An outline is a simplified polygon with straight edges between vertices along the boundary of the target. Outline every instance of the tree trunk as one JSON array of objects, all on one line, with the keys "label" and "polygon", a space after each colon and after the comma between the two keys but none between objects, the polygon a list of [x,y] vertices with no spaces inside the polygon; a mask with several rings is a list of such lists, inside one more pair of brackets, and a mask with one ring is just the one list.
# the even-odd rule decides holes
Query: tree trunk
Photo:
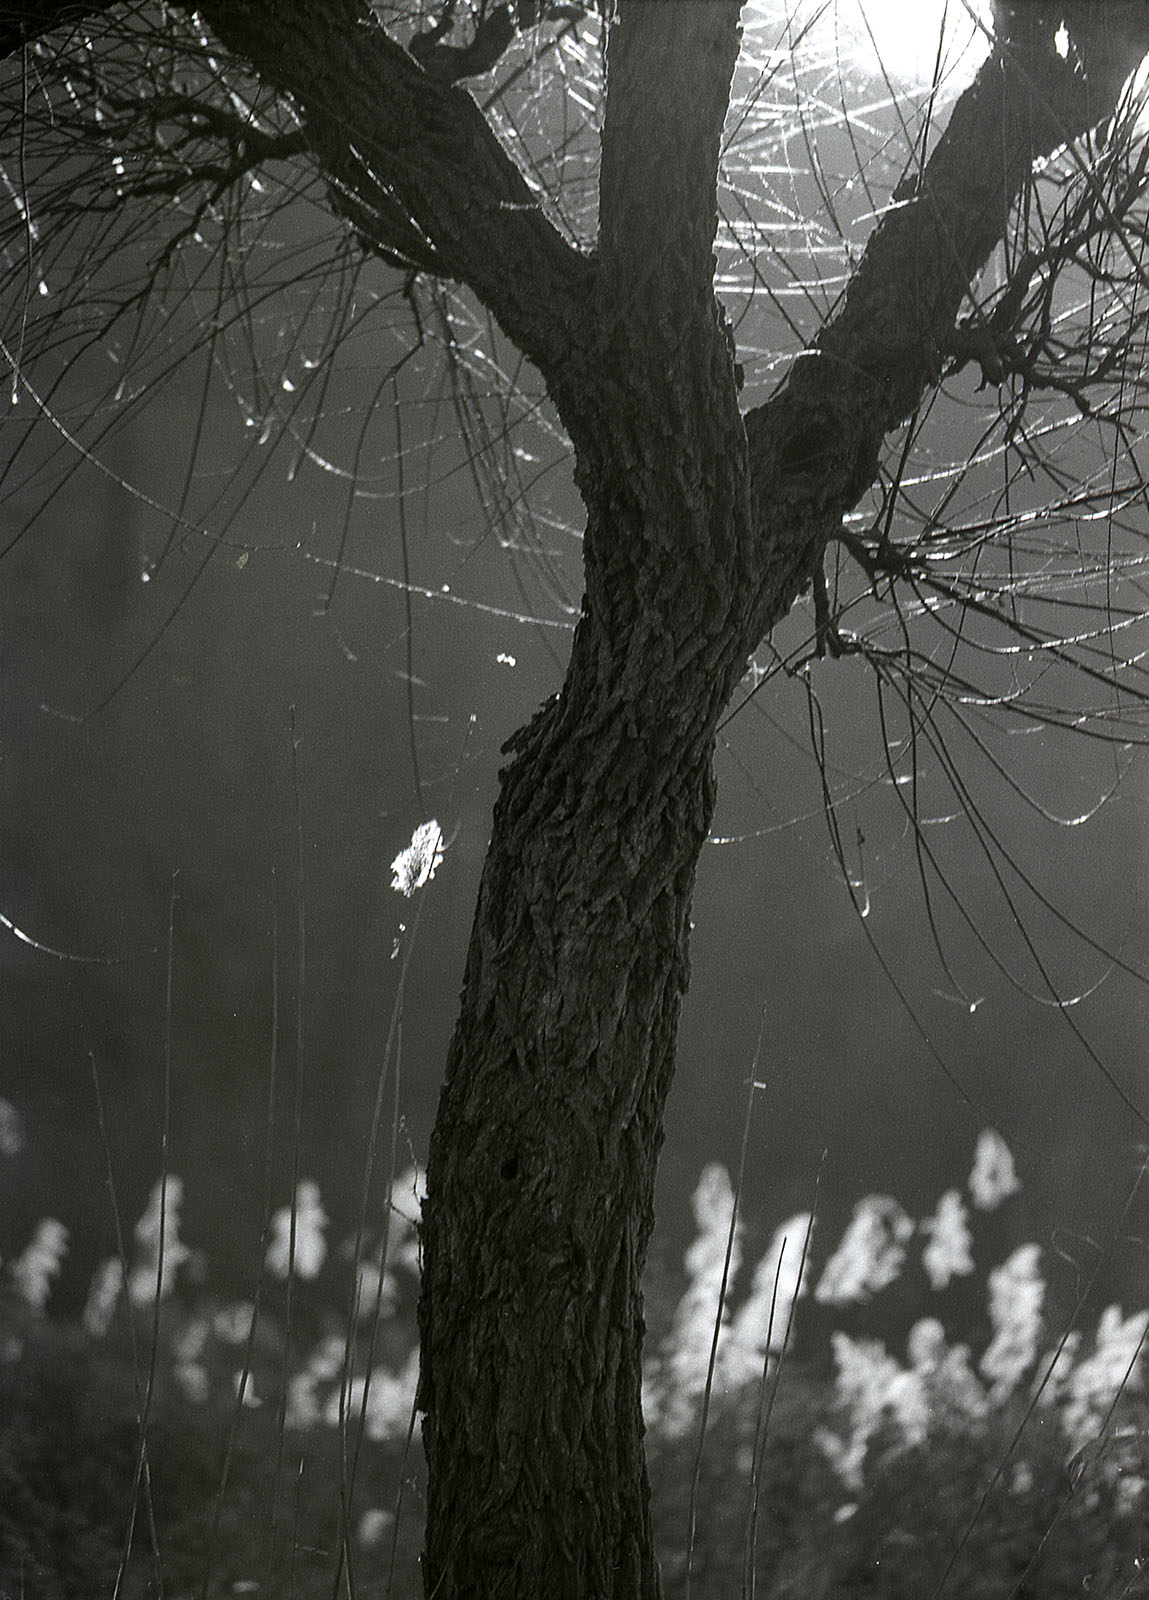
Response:
[{"label": "tree trunk", "polygon": [[513,741],[514,759],[502,780],[465,976],[462,1003],[431,1147],[423,1222],[422,1405],[429,1474],[426,1592],[452,1596],[652,1597],[661,1593],[651,1534],[641,1415],[642,1273],[653,1217],[653,1186],[682,995],[687,987],[689,917],[695,870],[712,811],[715,720],[744,667],[748,588],[735,582],[739,561],[713,559],[716,540],[735,556],[750,540],[747,456],[729,356],[716,313],[710,318],[711,411],[668,429],[637,425],[636,418],[665,416],[666,392],[620,347],[603,377],[604,400],[578,468],[587,508],[587,595],[564,688]]},{"label": "tree trunk", "polygon": [[714,799],[711,766],[716,695],[706,676],[729,633],[718,610],[700,615],[690,697],[671,681],[684,634],[668,633],[629,676],[597,619],[582,618],[567,685],[519,737],[497,806],[464,982],[462,1005],[432,1143],[423,1227],[422,1389],[429,1480],[427,1592],[455,1596],[656,1596],[660,1591],[651,1538],[641,1421],[642,1270],[653,1217],[653,1186],[681,1000],[687,984],[690,894]]},{"label": "tree trunk", "polygon": [[462,1597],[656,1597],[661,1589],[651,1530],[641,1411],[643,1265],[653,1220],[653,1188],[682,997],[687,985],[690,906],[695,870],[714,804],[712,758],[717,717],[745,668],[752,594],[749,469],[729,342],[711,289],[717,143],[737,47],[737,4],[630,8],[611,41],[612,82],[623,80],[604,129],[602,232],[592,339],[551,382],[576,448],[576,474],[587,510],[584,605],[563,689],[512,742],[515,758],[503,777],[430,1158],[423,1220],[422,1405],[429,1477],[426,1593]]},{"label": "tree trunk", "polygon": [[429,1472],[426,1592],[454,1596],[656,1596],[660,1592],[651,1534],[641,1419],[642,1270],[653,1217],[652,1192],[681,997],[686,987],[690,890],[711,807],[710,738],[683,717],[638,734],[624,704],[587,708],[565,693],[526,729],[501,791],[465,978],[463,1002],[432,1144],[423,1231],[422,1405]]}]

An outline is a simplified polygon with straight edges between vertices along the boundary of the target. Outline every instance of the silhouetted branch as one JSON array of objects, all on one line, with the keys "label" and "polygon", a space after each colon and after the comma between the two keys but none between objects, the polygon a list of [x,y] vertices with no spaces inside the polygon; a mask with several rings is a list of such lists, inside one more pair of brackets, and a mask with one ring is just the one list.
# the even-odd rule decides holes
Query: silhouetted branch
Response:
[{"label": "silhouetted branch", "polygon": [[506,332],[546,371],[567,357],[590,283],[590,264],[561,237],[544,212],[544,207],[469,95],[452,83],[435,80],[382,28],[371,11],[347,0],[317,10],[303,1],[248,0],[200,8],[208,24],[230,51],[251,62],[264,83],[291,97],[321,168],[359,231],[389,253],[387,204],[400,207],[440,271],[468,284],[497,315]]},{"label": "silhouetted branch", "polygon": [[885,214],[875,231],[837,312],[824,326],[808,355],[795,364],[779,394],[746,418],[755,488],[756,517],[770,578],[763,593],[779,596],[762,620],[764,632],[789,608],[795,594],[809,582],[822,547],[876,477],[886,435],[911,414],[938,382],[953,346],[961,303],[1006,231],[1012,207],[1030,182],[1035,161],[1114,115],[1121,87],[1149,49],[1149,13],[1137,6],[1070,7],[1079,48],[1071,60],[1058,53],[1052,24],[1027,34],[1027,47],[1008,46],[995,52],[957,103],[911,197]]}]

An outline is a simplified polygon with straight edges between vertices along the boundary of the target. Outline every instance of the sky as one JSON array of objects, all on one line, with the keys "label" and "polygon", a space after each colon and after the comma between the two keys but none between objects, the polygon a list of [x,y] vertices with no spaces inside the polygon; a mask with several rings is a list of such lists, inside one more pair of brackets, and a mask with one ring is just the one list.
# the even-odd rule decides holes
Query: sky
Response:
[{"label": "sky", "polygon": [[874,81],[886,76],[901,89],[932,84],[936,73],[951,93],[966,86],[989,51],[990,5],[984,0],[829,0],[806,0],[796,6],[789,0],[752,0],[744,15],[745,27],[773,32],[782,24],[795,35],[804,35],[811,48],[822,49],[831,43]]}]

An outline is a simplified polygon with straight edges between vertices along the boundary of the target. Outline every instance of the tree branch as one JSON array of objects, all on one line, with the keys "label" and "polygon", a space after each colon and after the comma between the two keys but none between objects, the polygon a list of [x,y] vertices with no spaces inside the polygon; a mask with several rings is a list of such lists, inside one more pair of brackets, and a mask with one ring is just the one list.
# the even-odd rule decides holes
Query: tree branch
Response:
[{"label": "tree branch", "polygon": [[213,0],[199,9],[223,45],[250,62],[263,81],[289,96],[296,106],[320,165],[359,232],[389,251],[388,211],[403,213],[412,235],[426,239],[425,259],[437,262],[441,271],[467,284],[497,317],[507,334],[547,375],[563,365],[584,336],[583,316],[593,275],[591,264],[550,224],[537,197],[466,91],[427,73],[385,31],[369,8],[348,0],[317,7],[304,0]]},{"label": "tree branch", "polygon": [[[884,436],[914,412],[927,390],[939,381],[963,299],[1004,233],[1010,210],[1027,183],[1036,159],[1077,138],[1112,114],[1122,86],[1149,49],[1149,7],[1124,0],[1116,4],[1082,3],[1018,10],[1025,41],[1000,46],[955,107],[947,128],[924,169],[914,198],[887,213],[872,236],[840,308],[774,398],[746,416],[762,566],[760,626],[766,633],[808,583],[822,547],[876,476]],[[1065,58],[1056,49],[1054,33],[1064,19],[1073,45]]]},{"label": "tree branch", "polygon": [[672,670],[650,676],[649,662],[681,645],[681,670],[703,678],[716,698],[725,692],[726,647],[736,651],[740,627],[726,628],[748,591],[752,555],[745,439],[734,372],[733,345],[714,292],[717,176],[721,135],[739,43],[739,0],[623,0],[610,36],[601,168],[594,338],[589,361],[572,368],[566,388],[553,393],[576,449],[576,479],[586,507],[584,612],[566,685],[596,683],[579,693],[627,695],[657,683],[657,696],[670,703]]},{"label": "tree branch", "polygon": [[631,0],[622,5],[611,35],[600,185],[599,276],[600,301],[617,319],[656,316],[661,292],[669,283],[677,300],[696,298],[712,305],[719,146],[739,44],[740,0],[716,0],[701,6],[694,0],[667,0],[657,5]]}]

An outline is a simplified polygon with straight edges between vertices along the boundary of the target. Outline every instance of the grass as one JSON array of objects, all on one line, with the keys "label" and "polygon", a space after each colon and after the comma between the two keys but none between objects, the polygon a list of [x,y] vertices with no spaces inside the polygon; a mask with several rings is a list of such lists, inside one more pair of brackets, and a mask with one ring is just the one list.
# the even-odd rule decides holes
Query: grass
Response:
[{"label": "grass", "polygon": [[[753,1270],[741,1275],[742,1232],[724,1169],[707,1168],[695,1197],[697,1233],[646,1373],[650,1465],[667,1600],[725,1597],[1010,1600],[1130,1600],[1149,1594],[1149,1409],[1142,1380],[1148,1312],[1126,1317],[1111,1306],[1088,1331],[1058,1342],[1043,1323],[1039,1251],[1029,1245],[985,1273],[990,1339],[977,1351],[952,1343],[936,1318],[920,1317],[895,1347],[836,1329],[828,1347],[803,1333],[802,1305],[843,1320],[858,1301],[876,1305],[916,1252],[932,1256],[931,1281],[974,1270],[958,1191],[931,1218],[913,1224],[890,1199],[860,1201],[850,1228],[815,1276],[800,1270],[807,1218],[779,1230]],[[243,1595],[412,1597],[419,1594],[421,1491],[417,1433],[410,1438],[417,1259],[409,1203],[396,1216],[386,1254],[371,1240],[357,1273],[340,1252],[326,1252],[318,1195],[300,1185],[303,1207],[275,1241],[256,1301],[223,1306],[179,1277],[178,1205],[152,1206],[136,1228],[135,1259],[104,1275],[81,1326],[51,1318],[52,1230],[6,1269],[0,1301],[0,1595],[29,1600]],[[1010,1192],[1010,1168],[985,1193],[993,1206]],[[393,1193],[409,1202],[413,1178],[406,1174]]]},{"label": "grass", "polygon": [[[4,1319],[8,1356],[0,1371],[0,1592],[29,1600],[90,1600],[106,1596],[262,1594],[307,1599],[332,1595],[340,1568],[350,1572],[354,1593],[383,1593],[379,1574],[393,1570],[396,1596],[417,1594],[419,1495],[416,1471],[404,1463],[403,1438],[372,1443],[362,1451],[350,1491],[345,1437],[337,1426],[287,1427],[273,1402],[237,1410],[231,1378],[214,1385],[205,1401],[192,1400],[175,1374],[182,1317],[165,1317],[142,1459],[140,1413],[129,1342],[121,1335],[98,1343],[80,1329],[21,1319],[10,1306]],[[407,1506],[393,1563],[389,1515],[405,1472]]]}]

